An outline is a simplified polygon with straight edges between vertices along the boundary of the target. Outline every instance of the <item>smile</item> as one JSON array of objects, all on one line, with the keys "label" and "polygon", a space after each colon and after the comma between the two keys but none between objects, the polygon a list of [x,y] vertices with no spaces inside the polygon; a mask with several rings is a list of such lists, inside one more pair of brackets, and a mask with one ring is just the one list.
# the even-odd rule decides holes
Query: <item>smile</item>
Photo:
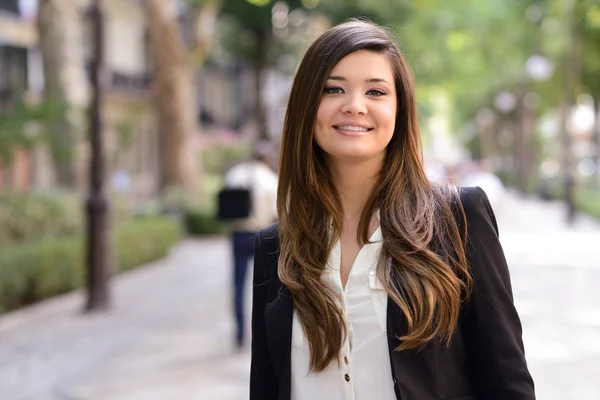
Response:
[{"label": "smile", "polygon": [[368,128],[360,126],[352,125],[341,125],[335,126],[334,124],[333,128],[340,133],[344,135],[351,136],[361,136],[368,132],[372,130],[374,128]]},{"label": "smile", "polygon": [[340,126],[334,126],[334,128],[340,130],[355,131],[366,132],[372,130],[372,128],[366,128],[358,126],[344,125]]}]

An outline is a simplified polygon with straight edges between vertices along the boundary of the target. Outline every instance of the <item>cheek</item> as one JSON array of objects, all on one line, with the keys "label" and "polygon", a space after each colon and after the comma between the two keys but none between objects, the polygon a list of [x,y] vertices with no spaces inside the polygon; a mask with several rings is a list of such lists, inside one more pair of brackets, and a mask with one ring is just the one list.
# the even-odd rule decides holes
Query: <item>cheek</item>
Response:
[{"label": "cheek", "polygon": [[383,110],[380,116],[382,123],[384,127],[383,132],[381,139],[385,143],[386,147],[391,141],[393,137],[396,126],[396,110],[395,105],[394,107],[390,107]]},{"label": "cheek", "polygon": [[321,125],[326,126],[331,122],[333,107],[335,106],[331,102],[324,98],[320,103],[317,112],[316,121],[317,125]]},{"label": "cheek", "polygon": [[332,105],[325,101],[322,101],[318,108],[316,117],[314,137],[316,142],[320,145],[327,131],[332,120]]},{"label": "cheek", "polygon": [[385,117],[388,121],[389,124],[394,125],[396,120],[397,113],[397,109],[395,104],[392,104],[385,108]]},{"label": "cheek", "polygon": [[383,127],[386,132],[392,135],[395,127],[396,121],[396,111],[395,107],[387,107],[380,110],[378,117],[380,126]]}]

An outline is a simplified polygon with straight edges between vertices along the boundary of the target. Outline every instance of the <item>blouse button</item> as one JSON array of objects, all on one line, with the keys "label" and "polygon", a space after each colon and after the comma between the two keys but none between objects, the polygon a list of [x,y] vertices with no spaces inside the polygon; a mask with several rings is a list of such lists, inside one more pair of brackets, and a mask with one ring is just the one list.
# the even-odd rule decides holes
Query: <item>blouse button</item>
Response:
[{"label": "blouse button", "polygon": [[350,376],[347,374],[345,374],[344,377],[347,382],[351,381],[350,380]]},{"label": "blouse button", "polygon": [[375,274],[375,271],[370,271],[369,275],[372,276],[376,275]]},{"label": "blouse button", "polygon": [[345,364],[348,364],[348,359],[345,355],[344,360]]}]

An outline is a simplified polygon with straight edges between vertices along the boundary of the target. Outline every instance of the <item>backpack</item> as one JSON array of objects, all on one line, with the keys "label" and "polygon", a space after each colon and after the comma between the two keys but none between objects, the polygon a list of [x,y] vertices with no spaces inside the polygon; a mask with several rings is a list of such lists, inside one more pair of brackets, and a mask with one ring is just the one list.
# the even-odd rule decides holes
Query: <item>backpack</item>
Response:
[{"label": "backpack", "polygon": [[247,172],[247,181],[248,187],[224,187],[218,192],[217,199],[217,218],[224,221],[240,219],[245,219],[251,216],[253,208],[252,200],[253,196],[253,190],[255,186],[256,174],[255,166],[251,164],[250,168],[253,170]]},{"label": "backpack", "polygon": [[217,205],[217,216],[219,220],[225,220],[244,219],[249,217],[252,209],[252,191],[248,188],[223,188],[218,192]]}]

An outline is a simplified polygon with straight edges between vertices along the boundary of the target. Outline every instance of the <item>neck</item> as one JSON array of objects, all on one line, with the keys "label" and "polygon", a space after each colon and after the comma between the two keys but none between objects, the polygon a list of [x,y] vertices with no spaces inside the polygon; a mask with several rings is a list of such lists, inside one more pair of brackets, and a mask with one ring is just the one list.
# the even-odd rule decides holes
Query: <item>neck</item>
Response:
[{"label": "neck", "polygon": [[349,221],[358,221],[365,205],[376,183],[381,167],[382,162],[379,160],[374,161],[369,161],[366,166],[365,162],[355,163],[329,163],[328,167],[341,200],[344,220]]}]

